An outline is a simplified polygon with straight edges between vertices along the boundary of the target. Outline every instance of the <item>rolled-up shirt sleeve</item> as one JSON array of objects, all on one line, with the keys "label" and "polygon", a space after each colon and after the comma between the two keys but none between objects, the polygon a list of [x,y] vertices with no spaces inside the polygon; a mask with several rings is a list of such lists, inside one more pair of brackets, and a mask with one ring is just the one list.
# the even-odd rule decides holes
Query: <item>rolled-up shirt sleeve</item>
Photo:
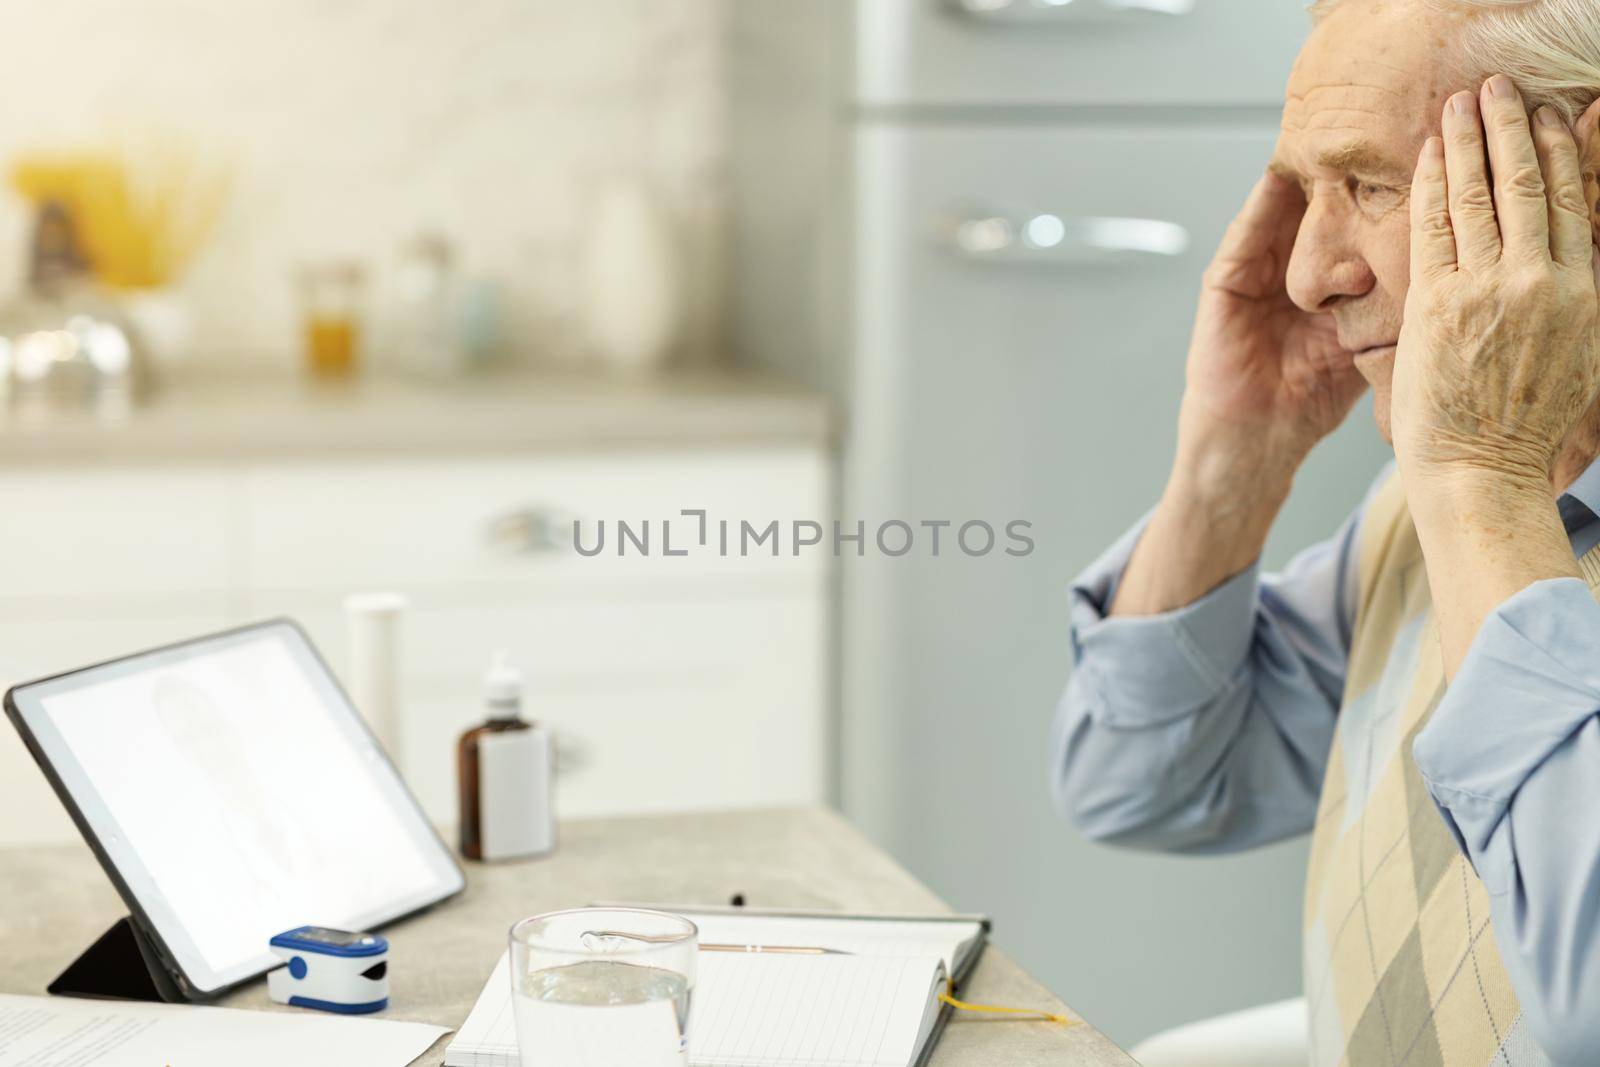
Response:
[{"label": "rolled-up shirt sleeve", "polygon": [[1074,581],[1070,595],[1074,671],[1057,710],[1051,737],[1051,785],[1058,808],[1091,837],[1119,844],[1181,852],[1220,852],[1250,847],[1305,832],[1312,826],[1342,691],[1357,595],[1356,548],[1364,501],[1333,537],[1298,554],[1282,573],[1262,575],[1255,565],[1178,610],[1150,616],[1108,616],[1109,605],[1146,523],[1141,521]]},{"label": "rolled-up shirt sleeve", "polygon": [[1177,610],[1153,616],[1106,616],[1115,588],[1143,531],[1147,516],[1075,582],[1070,594],[1073,647],[1080,685],[1096,694],[1102,720],[1109,725],[1146,726],[1186,712],[1191,705],[1209,703],[1229,687],[1250,645],[1259,583],[1258,565],[1253,565],[1191,604]]},{"label": "rolled-up shirt sleeve", "polygon": [[1537,582],[1511,597],[1487,618],[1413,749],[1417,766],[1444,819],[1490,894],[1490,916],[1495,939],[1535,1040],[1556,1062],[1590,1062],[1600,1044],[1600,608],[1583,580],[1563,578]]}]

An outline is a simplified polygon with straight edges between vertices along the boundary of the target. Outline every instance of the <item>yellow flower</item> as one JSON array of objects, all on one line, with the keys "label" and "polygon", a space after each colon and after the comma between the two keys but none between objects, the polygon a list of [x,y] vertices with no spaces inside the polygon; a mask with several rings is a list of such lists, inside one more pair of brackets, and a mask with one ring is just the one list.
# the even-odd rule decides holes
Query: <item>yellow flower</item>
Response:
[{"label": "yellow flower", "polygon": [[95,275],[108,286],[125,289],[155,288],[172,283],[193,259],[211,231],[222,204],[227,184],[226,175],[217,169],[202,166],[191,151],[169,142],[145,141],[143,158],[127,152],[76,150],[28,155],[14,161],[10,177],[14,189],[35,205],[53,201],[61,205],[72,218],[79,244]]}]

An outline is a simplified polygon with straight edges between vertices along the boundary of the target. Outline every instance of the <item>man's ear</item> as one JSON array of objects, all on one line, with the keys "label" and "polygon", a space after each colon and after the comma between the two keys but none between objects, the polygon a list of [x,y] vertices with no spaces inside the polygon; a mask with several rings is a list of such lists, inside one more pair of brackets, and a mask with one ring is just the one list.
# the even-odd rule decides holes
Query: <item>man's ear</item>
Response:
[{"label": "man's ear", "polygon": [[1586,200],[1589,206],[1592,231],[1597,244],[1600,244],[1600,99],[1596,99],[1581,117],[1575,127]]}]

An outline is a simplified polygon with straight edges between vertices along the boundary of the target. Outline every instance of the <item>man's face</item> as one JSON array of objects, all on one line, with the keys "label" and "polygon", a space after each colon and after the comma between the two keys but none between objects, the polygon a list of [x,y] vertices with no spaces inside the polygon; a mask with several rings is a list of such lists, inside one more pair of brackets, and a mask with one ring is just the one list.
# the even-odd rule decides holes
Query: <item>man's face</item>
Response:
[{"label": "man's face", "polygon": [[1302,310],[1333,314],[1341,345],[1355,354],[1356,367],[1373,388],[1375,417],[1382,437],[1389,441],[1390,382],[1408,284],[1409,260],[1409,186],[1421,145],[1436,129],[1445,98],[1464,85],[1452,84],[1445,63],[1454,46],[1455,16],[1442,15],[1412,0],[1347,0],[1318,26],[1298,57],[1289,82],[1273,170],[1300,186],[1308,203],[1287,271],[1288,294]]}]

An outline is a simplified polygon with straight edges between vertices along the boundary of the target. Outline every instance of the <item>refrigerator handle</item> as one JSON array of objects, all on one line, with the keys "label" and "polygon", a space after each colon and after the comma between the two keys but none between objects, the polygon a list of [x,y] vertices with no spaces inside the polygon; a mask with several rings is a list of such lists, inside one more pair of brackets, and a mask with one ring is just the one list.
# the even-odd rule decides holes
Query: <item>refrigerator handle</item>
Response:
[{"label": "refrigerator handle", "polygon": [[1140,218],[1094,217],[1063,218],[1041,213],[1019,222],[1000,215],[975,215],[962,218],[943,228],[946,244],[959,255],[974,261],[1063,266],[1107,265],[1119,262],[1182,257],[1190,245],[1187,228],[1172,221]]},{"label": "refrigerator handle", "polygon": [[972,19],[990,23],[1058,24],[1114,21],[1130,15],[1184,16],[1194,11],[1194,0],[947,0],[947,5],[958,13]]}]

